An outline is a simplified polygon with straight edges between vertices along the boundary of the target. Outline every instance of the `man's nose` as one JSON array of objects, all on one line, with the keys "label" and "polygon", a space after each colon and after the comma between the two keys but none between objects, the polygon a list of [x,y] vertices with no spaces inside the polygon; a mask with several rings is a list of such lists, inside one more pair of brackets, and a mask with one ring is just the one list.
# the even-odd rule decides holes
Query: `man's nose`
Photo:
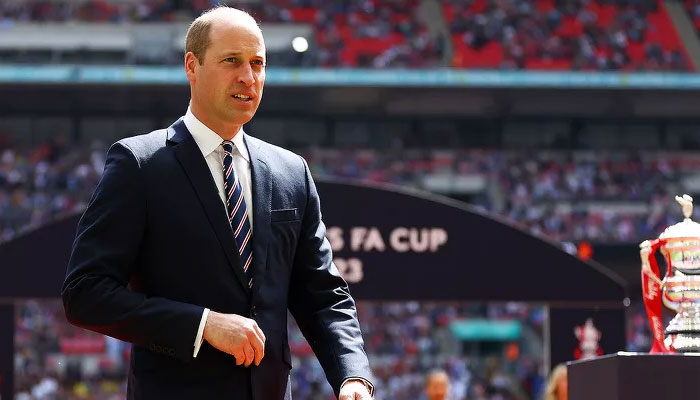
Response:
[{"label": "man's nose", "polygon": [[248,64],[242,65],[239,71],[239,81],[242,83],[247,86],[252,86],[255,80],[251,66]]}]

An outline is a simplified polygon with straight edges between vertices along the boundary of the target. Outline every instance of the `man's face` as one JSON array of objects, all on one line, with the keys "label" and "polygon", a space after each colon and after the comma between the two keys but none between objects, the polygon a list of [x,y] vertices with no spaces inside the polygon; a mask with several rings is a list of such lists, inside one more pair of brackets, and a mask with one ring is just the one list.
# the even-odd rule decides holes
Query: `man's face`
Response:
[{"label": "man's face", "polygon": [[213,21],[210,33],[210,45],[206,51],[201,65],[190,52],[186,58],[186,69],[192,90],[192,107],[196,108],[202,121],[215,130],[237,125],[242,125],[251,120],[261,101],[265,76],[265,47],[261,32],[251,23],[239,22],[220,19]]},{"label": "man's face", "polygon": [[436,374],[429,377],[425,390],[428,400],[442,400],[446,399],[449,389],[449,384],[447,376],[442,374]]}]

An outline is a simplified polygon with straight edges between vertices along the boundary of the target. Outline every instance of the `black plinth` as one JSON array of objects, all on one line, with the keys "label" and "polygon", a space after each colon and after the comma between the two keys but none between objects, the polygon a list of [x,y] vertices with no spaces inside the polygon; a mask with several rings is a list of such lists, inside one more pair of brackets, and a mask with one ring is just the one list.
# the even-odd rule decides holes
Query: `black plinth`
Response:
[{"label": "black plinth", "polygon": [[621,352],[592,359],[568,363],[568,400],[625,400],[700,399],[700,355],[653,355],[641,353],[625,353]]}]

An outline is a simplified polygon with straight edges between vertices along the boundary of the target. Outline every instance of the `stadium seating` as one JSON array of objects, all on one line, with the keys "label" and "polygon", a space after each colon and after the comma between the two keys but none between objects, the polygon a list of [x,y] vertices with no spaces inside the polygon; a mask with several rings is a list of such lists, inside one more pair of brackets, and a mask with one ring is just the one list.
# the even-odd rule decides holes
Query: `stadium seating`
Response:
[{"label": "stadium seating", "polygon": [[[229,1],[225,3],[248,10],[255,18],[268,26],[312,27],[309,39],[311,46],[303,64],[323,67],[410,68],[452,67],[457,68],[548,70],[687,71],[693,68],[661,0],[646,0],[634,3],[622,0],[583,1],[579,0],[474,0],[470,1],[444,0],[439,20],[426,21],[418,0],[379,1],[375,0],[331,1],[309,0],[277,0],[272,2]],[[0,5],[0,18],[12,42],[0,43],[0,51],[5,47],[20,47],[14,36],[30,37],[24,31],[33,29],[41,31],[43,27],[26,23],[88,23],[87,28],[102,33],[106,29],[93,24],[171,24],[178,33],[174,34],[166,29],[158,32],[165,37],[156,48],[169,53],[150,61],[132,54],[140,49],[124,49],[124,45],[143,46],[141,36],[146,35],[152,40],[158,40],[147,29],[134,27],[135,35],[117,34],[118,43],[88,45],[96,52],[114,51],[114,45],[125,54],[120,58],[125,62],[150,63],[159,60],[164,63],[180,63],[182,47],[169,45],[182,34],[187,22],[212,5],[207,1],[181,2],[173,0],[152,0],[145,2],[126,0],[78,0],[44,1],[33,0],[24,2],[9,2]],[[300,57],[279,57],[276,61],[294,66],[302,62]],[[273,53],[292,52],[290,45],[267,49]],[[688,13],[697,21],[695,4],[687,1]],[[114,62],[114,55],[102,54],[103,62]],[[55,62],[55,55],[44,62]],[[24,59],[14,54],[15,61]]]},{"label": "stadium seating", "polygon": [[458,68],[500,68],[538,70],[619,70],[626,71],[649,70],[665,70],[684,71],[690,69],[688,59],[676,32],[661,2],[647,1],[632,3],[621,1],[555,1],[548,0],[524,1],[497,1],[475,0],[470,2],[450,1],[444,3],[444,15],[451,29],[455,54],[452,66]]},{"label": "stadium seating", "polygon": [[[535,234],[559,241],[587,241],[613,243],[636,243],[659,234],[665,227],[679,221],[680,213],[673,205],[672,194],[684,185],[693,185],[700,168],[698,157],[692,153],[555,151],[540,152],[533,158],[526,151],[484,150],[406,150],[399,152],[382,152],[372,149],[348,151],[329,149],[298,149],[307,159],[314,173],[321,176],[349,178],[409,186],[453,196],[467,196],[473,198],[476,205],[507,218],[515,224]],[[59,146],[55,144],[46,144],[24,150],[10,149],[0,150],[0,207],[0,243],[57,218],[83,210],[101,174],[104,160],[104,145],[97,143],[86,148]],[[692,193],[696,186],[686,186]]]}]

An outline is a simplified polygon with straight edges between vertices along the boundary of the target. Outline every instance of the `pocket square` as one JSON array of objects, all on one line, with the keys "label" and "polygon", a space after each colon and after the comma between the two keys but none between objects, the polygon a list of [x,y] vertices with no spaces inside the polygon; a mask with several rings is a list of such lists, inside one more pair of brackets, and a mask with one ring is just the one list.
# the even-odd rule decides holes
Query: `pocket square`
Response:
[{"label": "pocket square", "polygon": [[290,208],[292,209],[287,209],[271,210],[271,222],[275,222],[292,221],[300,219],[297,212],[297,208]]}]

